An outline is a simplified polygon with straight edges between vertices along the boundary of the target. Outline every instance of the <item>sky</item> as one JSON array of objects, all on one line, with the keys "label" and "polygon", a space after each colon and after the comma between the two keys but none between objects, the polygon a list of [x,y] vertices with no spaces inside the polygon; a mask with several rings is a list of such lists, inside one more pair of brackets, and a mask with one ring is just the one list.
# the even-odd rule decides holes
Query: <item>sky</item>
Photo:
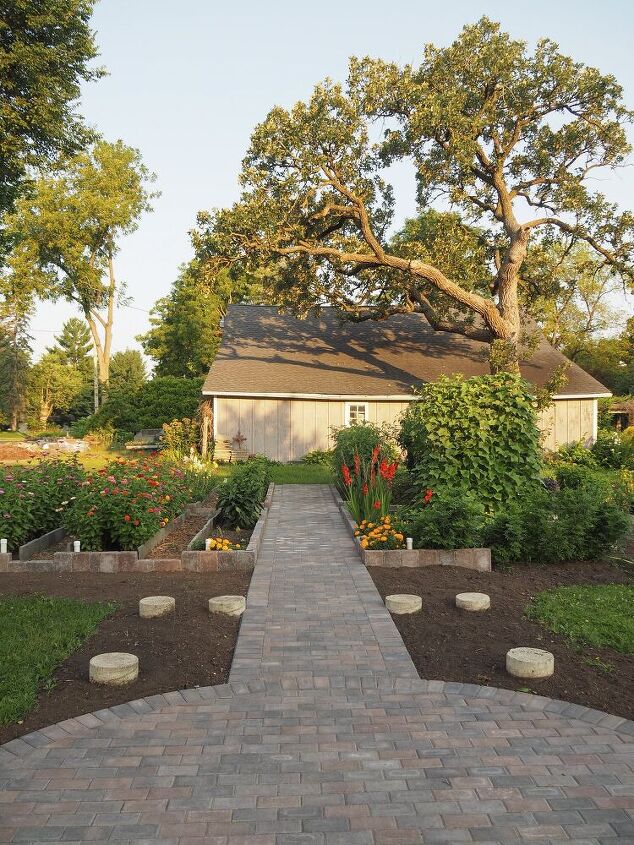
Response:
[{"label": "sky", "polygon": [[[627,104],[634,108],[634,4],[629,0],[534,0],[530,4],[492,1],[449,0],[441,4],[424,0],[322,0],[317,4],[287,0],[242,0],[222,3],[213,0],[100,0],[92,17],[101,63],[110,75],[84,86],[80,108],[86,120],[111,142],[119,138],[140,150],[147,166],[157,175],[156,187],[162,192],[135,232],[122,241],[115,268],[118,279],[126,282],[131,305],[117,309],[112,349],[140,348],[134,337],[148,328],[149,311],[158,297],[167,294],[181,264],[193,256],[189,236],[199,210],[230,205],[238,198],[238,173],[252,131],[274,105],[288,106],[309,96],[314,85],[326,77],[345,81],[349,55],[372,56],[404,63],[419,62],[423,44],[449,45],[466,23],[473,23],[483,15],[500,22],[512,36],[532,43],[545,36],[555,40],[565,54],[615,76],[623,87]],[[31,324],[35,357],[51,345],[64,320],[76,313],[70,304],[40,304]],[[416,212],[413,181],[409,169],[402,167],[393,172],[398,223]],[[634,193],[633,165],[605,178],[600,188],[613,200],[631,209]]]}]

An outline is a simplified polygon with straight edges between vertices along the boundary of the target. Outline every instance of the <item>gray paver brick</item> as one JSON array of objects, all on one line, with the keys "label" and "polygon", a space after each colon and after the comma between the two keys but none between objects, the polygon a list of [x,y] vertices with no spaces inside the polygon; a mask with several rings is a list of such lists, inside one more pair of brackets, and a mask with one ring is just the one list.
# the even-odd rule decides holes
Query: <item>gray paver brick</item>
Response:
[{"label": "gray paver brick", "polygon": [[0,748],[0,842],[108,842],[141,845],[418,845],[422,843],[519,843],[596,845],[634,842],[634,725],[563,702],[466,684],[421,681],[350,537],[328,487],[299,485],[276,488],[253,578],[228,685],[153,696],[50,727]]}]

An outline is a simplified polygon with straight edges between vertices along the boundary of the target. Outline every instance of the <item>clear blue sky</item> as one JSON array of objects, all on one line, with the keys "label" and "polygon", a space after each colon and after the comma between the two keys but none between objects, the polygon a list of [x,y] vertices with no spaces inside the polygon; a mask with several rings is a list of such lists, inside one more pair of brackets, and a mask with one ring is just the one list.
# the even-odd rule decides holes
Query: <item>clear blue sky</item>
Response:
[{"label": "clear blue sky", "polygon": [[[319,4],[284,0],[244,0],[222,3],[212,0],[100,0],[93,19],[101,59],[111,75],[85,87],[82,100],[83,115],[109,140],[120,139],[140,149],[162,192],[153,212],[142,219],[138,231],[124,241],[115,266],[119,277],[126,280],[134,308],[119,308],[115,321],[114,350],[138,346],[133,338],[147,327],[149,308],[168,290],[180,264],[192,257],[188,234],[198,210],[231,204],[238,196],[237,174],[253,128],[275,104],[287,106],[308,96],[314,84],[326,76],[344,80],[349,55],[370,55],[403,62],[418,62],[424,43],[450,44],[464,24],[486,15],[499,22],[515,37],[533,42],[544,35],[555,40],[567,55],[615,75],[624,88],[628,104],[634,107],[634,4],[625,0],[534,0],[530,3],[408,0],[322,0]],[[32,323],[35,354],[53,341],[53,334],[73,311],[70,305],[41,305]],[[630,167],[607,179],[602,188],[612,199],[631,208],[634,195],[634,168]],[[403,167],[394,174],[399,219],[415,212],[413,183]]]}]

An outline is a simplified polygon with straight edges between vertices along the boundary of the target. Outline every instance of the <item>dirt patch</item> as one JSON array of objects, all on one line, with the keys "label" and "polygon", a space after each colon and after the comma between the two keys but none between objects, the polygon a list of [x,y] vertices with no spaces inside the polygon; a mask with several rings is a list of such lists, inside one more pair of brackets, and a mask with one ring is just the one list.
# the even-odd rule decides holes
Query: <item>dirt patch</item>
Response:
[{"label": "dirt patch", "polygon": [[[634,584],[634,573],[603,563],[573,563],[541,567],[519,566],[505,572],[482,573],[448,566],[390,569],[368,568],[382,597],[394,593],[410,593],[423,596],[423,612],[407,616],[393,617],[421,677],[430,680],[443,680],[530,691],[538,694],[568,701],[634,719],[634,656],[625,656],[611,650],[588,647],[577,650],[560,635],[552,634],[540,625],[525,618],[522,612],[536,593],[556,586],[613,583]],[[555,675],[550,679],[527,681],[513,678],[504,671],[506,650],[518,646],[533,646],[551,651],[555,657]],[[491,596],[491,610],[481,613],[472,613],[455,609],[455,595],[460,592],[485,592]],[[600,668],[598,661],[611,667],[610,671]]]},{"label": "dirt patch", "polygon": [[[246,595],[250,578],[248,573],[220,572],[216,573],[182,573],[104,574],[82,573],[3,574],[0,579],[0,596],[38,594],[69,597],[89,601],[114,600],[120,605],[115,614],[102,622],[97,632],[61,665],[55,674],[56,687],[49,693],[40,695],[36,708],[20,725],[0,726],[0,743],[50,724],[75,716],[161,692],[223,683],[227,681],[240,621],[234,618],[208,612],[208,598],[225,594]],[[89,684],[88,663],[92,655],[110,651],[128,651],[138,655],[140,664],[139,679],[132,685],[118,689]],[[176,600],[176,613],[159,619],[139,619],[138,599],[150,595],[172,595]]]},{"label": "dirt patch", "polygon": [[202,529],[209,520],[209,515],[193,515],[185,518],[174,528],[164,540],[148,552],[147,556],[154,559],[165,558],[179,558],[195,535]]},{"label": "dirt patch", "polygon": [[0,461],[6,461],[25,460],[34,458],[40,453],[28,448],[10,444],[0,444]]}]

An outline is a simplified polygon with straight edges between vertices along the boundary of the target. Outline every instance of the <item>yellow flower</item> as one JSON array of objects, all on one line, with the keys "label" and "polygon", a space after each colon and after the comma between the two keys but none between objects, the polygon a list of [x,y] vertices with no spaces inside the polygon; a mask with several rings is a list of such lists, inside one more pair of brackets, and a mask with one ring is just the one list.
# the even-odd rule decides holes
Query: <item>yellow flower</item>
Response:
[{"label": "yellow flower", "polygon": [[375,527],[374,523],[370,522],[367,525],[367,526],[369,529],[373,529]]},{"label": "yellow flower", "polygon": [[399,533],[395,533],[394,536],[394,538],[400,542],[402,542],[403,538],[403,534]]},{"label": "yellow flower", "polygon": [[364,549],[368,547],[368,539],[364,537],[360,542],[360,543],[361,548],[365,548]]},{"label": "yellow flower", "polygon": [[354,536],[358,536],[360,535],[360,531],[359,530],[355,530],[354,535]]}]

